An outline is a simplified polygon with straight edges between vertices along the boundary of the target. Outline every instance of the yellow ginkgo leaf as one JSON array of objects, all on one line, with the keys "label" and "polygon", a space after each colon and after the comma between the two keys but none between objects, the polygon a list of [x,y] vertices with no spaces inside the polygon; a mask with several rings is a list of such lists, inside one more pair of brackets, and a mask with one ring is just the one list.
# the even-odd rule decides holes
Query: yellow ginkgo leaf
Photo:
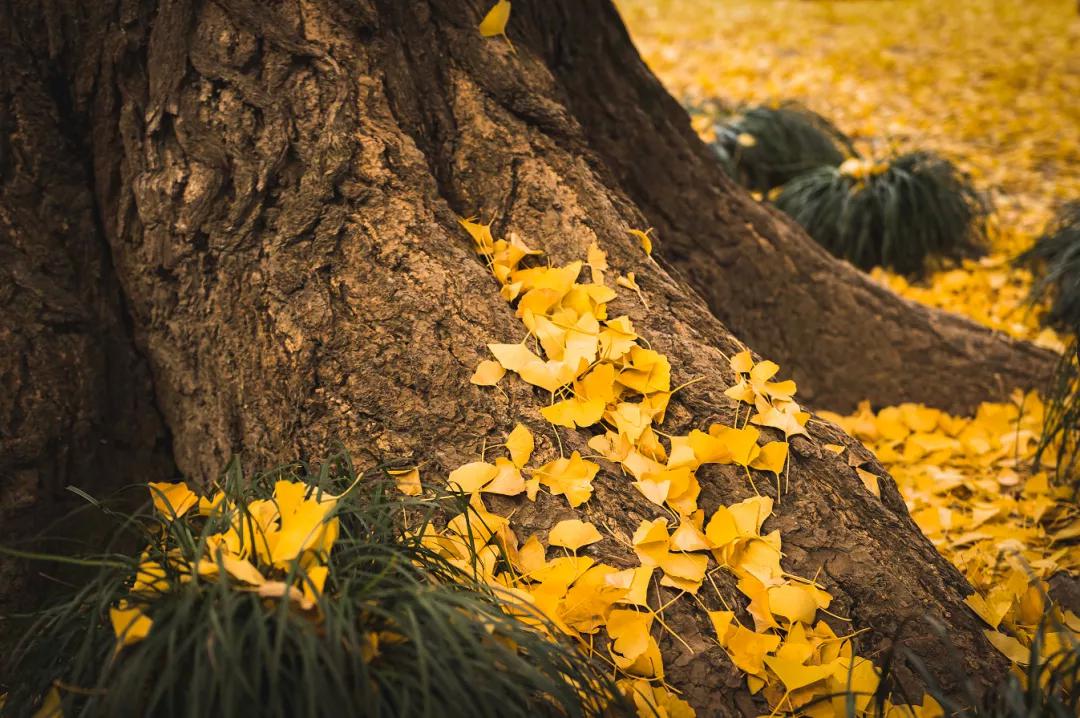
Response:
[{"label": "yellow ginkgo leaf", "polygon": [[448,484],[451,489],[467,493],[471,493],[479,491],[497,476],[498,472],[497,467],[486,462],[477,461],[468,463],[459,467],[451,472],[448,478]]},{"label": "yellow ginkgo leaf", "polygon": [[762,446],[759,454],[750,462],[750,468],[771,472],[777,475],[782,472],[787,461],[789,446],[787,442],[773,441]]},{"label": "yellow ginkgo leaf", "polygon": [[583,546],[591,544],[601,540],[602,536],[593,524],[576,519],[569,519],[558,522],[549,533],[549,545],[563,547],[575,552]]},{"label": "yellow ginkgo leaf", "polygon": [[478,365],[474,373],[470,379],[471,383],[482,386],[492,386],[497,384],[503,377],[506,370],[498,362],[491,360],[483,360]]},{"label": "yellow ginkgo leaf", "polygon": [[748,539],[739,541],[727,559],[727,563],[737,575],[747,575],[755,577],[765,585],[769,586],[776,585],[782,581],[783,571],[780,564],[779,537],[776,533],[757,539]]},{"label": "yellow ginkgo leaf", "polygon": [[611,611],[607,618],[606,627],[611,643],[610,648],[619,664],[619,668],[628,668],[643,654],[649,649],[650,633],[653,617],[652,612],[616,609]]},{"label": "yellow ginkgo leaf", "polygon": [[788,691],[792,691],[830,677],[833,673],[833,667],[826,665],[808,666],[793,660],[775,656],[764,656],[764,664],[777,675]]},{"label": "yellow ginkgo leaf", "polygon": [[229,504],[226,500],[226,495],[224,491],[217,491],[212,496],[206,497],[200,497],[198,503],[198,510],[200,515],[208,516],[216,512],[227,512]]},{"label": "yellow ginkgo leaf", "polygon": [[640,566],[633,569],[628,569],[609,575],[607,579],[609,583],[627,591],[625,595],[618,601],[621,603],[635,605],[648,608],[647,596],[650,581],[655,568],[651,566]]},{"label": "yellow ginkgo leaf", "polygon": [[683,520],[671,535],[670,540],[670,548],[674,551],[703,551],[713,548],[713,544],[701,530],[688,520]]},{"label": "yellow ginkgo leaf", "polygon": [[534,476],[542,484],[548,487],[553,495],[565,495],[571,507],[575,508],[589,499],[592,493],[591,483],[600,467],[593,462],[583,459],[576,450],[569,458],[560,458],[546,464],[535,470]]},{"label": "yellow ginkgo leaf", "polygon": [[784,584],[772,587],[768,589],[769,606],[773,614],[786,619],[789,623],[799,621],[807,625],[812,625],[818,608],[828,608],[831,598],[828,593],[809,584],[804,584],[791,581]]},{"label": "yellow ginkgo leaf", "polygon": [[599,422],[603,415],[605,407],[605,401],[598,399],[587,399],[583,400],[572,397],[541,409],[541,413],[546,420],[555,425],[569,428],[588,427]]},{"label": "yellow ginkgo leaf", "polygon": [[810,416],[808,412],[794,411],[784,411],[774,406],[769,408],[763,413],[755,414],[751,421],[755,425],[771,427],[783,431],[787,439],[796,435],[807,435],[805,425]]},{"label": "yellow ginkgo leaf", "polygon": [[306,570],[302,588],[303,594],[301,605],[305,610],[309,610],[315,606],[319,597],[323,594],[324,589],[329,570],[327,566],[322,565],[320,566],[314,566]]},{"label": "yellow ginkgo leaf", "polygon": [[533,573],[543,567],[546,562],[545,557],[545,550],[537,535],[533,533],[521,547],[518,552],[516,567],[519,569],[522,574],[528,575]]},{"label": "yellow ginkgo leaf", "polygon": [[332,502],[321,502],[313,498],[302,501],[294,510],[287,513],[283,510],[281,520],[281,528],[270,547],[270,559],[278,568],[285,568],[305,550],[323,545],[323,538],[325,533],[332,530],[326,520],[327,516],[334,506]]},{"label": "yellow ginkgo leaf", "polygon": [[533,435],[528,428],[519,423],[515,427],[507,437],[505,445],[509,453],[514,464],[519,468],[523,468],[529,460],[535,447],[535,441]]},{"label": "yellow ginkgo leaf", "polygon": [[110,621],[118,641],[118,648],[136,643],[144,639],[152,628],[153,620],[144,613],[140,607],[122,603],[118,606],[110,609]]},{"label": "yellow ginkgo leaf", "polygon": [[869,491],[879,498],[880,496],[879,477],[872,473],[861,468],[856,468],[857,473],[862,482],[867,489]]},{"label": "yellow ginkgo leaf", "polygon": [[736,401],[748,403],[753,403],[756,396],[750,383],[746,379],[742,379],[731,387],[725,390],[724,395]]},{"label": "yellow ginkgo leaf", "polygon": [[651,256],[653,247],[652,240],[649,235],[654,230],[650,228],[644,231],[636,229],[630,229],[629,232],[633,235],[638,238],[645,253]]},{"label": "yellow ginkgo leaf", "polygon": [[662,506],[668,499],[671,486],[670,481],[657,481],[649,479],[643,479],[633,483],[633,486],[655,505]]},{"label": "yellow ginkgo leaf", "polygon": [[410,496],[416,496],[421,495],[422,491],[419,469],[415,467],[410,469],[396,470],[389,470],[388,473],[394,477],[397,489],[403,494]]},{"label": "yellow ginkgo leaf", "polygon": [[180,517],[198,503],[198,497],[185,483],[151,482],[149,487],[154,507],[161,516],[167,520],[171,521]]},{"label": "yellow ginkgo leaf", "polygon": [[621,358],[635,346],[638,336],[635,332],[631,320],[624,315],[608,320],[604,323],[605,327],[599,334],[600,350],[601,357],[608,360],[613,360]]},{"label": "yellow ginkgo leaf", "polygon": [[757,443],[761,431],[749,426],[737,429],[716,425],[710,428],[710,433],[727,447],[731,457],[731,462],[743,466],[748,466],[757,458],[761,450]]},{"label": "yellow ginkgo leaf", "polygon": [[749,373],[751,382],[757,394],[765,394],[765,383],[773,377],[779,370],[779,366],[775,363],[769,360],[765,360],[754,365]]},{"label": "yellow ginkgo leaf", "polygon": [[508,0],[499,0],[491,8],[482,20],[479,26],[479,31],[482,36],[487,37],[505,36],[507,24],[510,16],[511,4]]},{"label": "yellow ginkgo leaf", "polygon": [[708,563],[708,555],[695,553],[669,552],[660,562],[660,567],[666,575],[692,582],[699,583],[703,580]]},{"label": "yellow ginkgo leaf", "polygon": [[526,382],[553,392],[571,382],[579,372],[588,366],[588,360],[580,359],[579,363],[573,364],[562,361],[544,361],[522,344],[489,344],[488,348],[504,368],[515,372]]},{"label": "yellow ginkgo leaf", "polygon": [[773,400],[790,401],[797,390],[796,383],[791,379],[780,382],[766,382],[764,386],[764,393]]},{"label": "yellow ginkgo leaf", "polygon": [[750,498],[727,507],[736,524],[739,535],[743,537],[754,537],[759,536],[761,527],[765,520],[772,512],[773,501],[768,495]]},{"label": "yellow ginkgo leaf", "polygon": [[729,631],[734,620],[734,611],[708,611],[707,613],[716,633],[717,639],[722,645],[726,642]]},{"label": "yellow ginkgo leaf", "polygon": [[617,397],[616,376],[615,368],[611,363],[605,362],[599,364],[582,377],[579,381],[575,382],[575,393],[583,399],[598,400],[604,405],[615,402]]},{"label": "yellow ginkgo leaf", "polygon": [[721,548],[725,547],[740,537],[738,526],[732,513],[725,507],[720,506],[710,519],[705,529],[705,536],[714,547]]},{"label": "yellow ginkgo leaf", "polygon": [[764,672],[764,655],[775,650],[781,642],[781,636],[773,634],[760,634],[740,626],[736,626],[733,631],[729,631],[725,646],[731,655],[732,661],[738,668],[751,675],[758,675]]},{"label": "yellow ginkgo leaf", "polygon": [[457,220],[467,232],[468,232],[475,242],[478,252],[485,255],[490,255],[494,250],[494,241],[491,234],[490,228],[490,224],[481,224],[470,221],[475,218]]},{"label": "yellow ginkgo leaf", "polygon": [[262,585],[266,579],[249,561],[224,552],[219,552],[218,556],[211,560],[205,559],[201,560],[196,568],[199,576],[210,577],[218,575],[221,567],[232,577],[244,583],[254,586]]},{"label": "yellow ginkgo leaf", "polygon": [[754,364],[751,352],[747,349],[732,356],[729,362],[731,370],[737,374],[749,374],[753,368]]},{"label": "yellow ginkgo leaf", "polygon": [[648,394],[654,392],[666,392],[670,390],[671,367],[667,358],[656,351],[635,346],[629,351],[629,361],[626,368],[618,374],[617,381],[627,387],[643,394]]},{"label": "yellow ginkgo leaf", "polygon": [[132,593],[142,593],[159,594],[168,590],[170,585],[165,568],[161,563],[147,558],[149,552],[144,552],[143,559],[138,566],[135,583],[132,588]]},{"label": "yellow ginkgo leaf", "polygon": [[594,242],[589,245],[587,252],[587,263],[590,268],[593,283],[602,285],[604,281],[604,277],[603,273],[608,269],[607,256],[605,252]]},{"label": "yellow ginkgo leaf", "polygon": [[621,275],[616,278],[616,285],[630,289],[636,293],[639,299],[647,309],[648,305],[639,286],[636,281],[636,277],[634,272],[629,272],[625,275]]},{"label": "yellow ginkgo leaf", "polygon": [[643,566],[658,566],[668,552],[669,538],[667,527],[667,519],[662,517],[652,521],[643,521],[635,531],[632,540],[632,544]]},{"label": "yellow ginkgo leaf", "polygon": [[618,682],[618,686],[621,692],[633,700],[636,711],[635,715],[643,717],[662,716],[669,718],[694,718],[696,713],[689,703],[674,694],[662,685],[652,685],[648,681],[639,679],[623,679]]},{"label": "yellow ginkgo leaf", "polygon": [[696,429],[691,431],[688,442],[693,452],[697,463],[702,464],[710,463],[727,464],[732,462],[732,454],[728,444],[709,434]]},{"label": "yellow ginkgo leaf", "polygon": [[[880,679],[878,672],[870,660],[859,657],[838,656],[831,664],[833,668],[833,677],[836,693],[844,694],[833,699],[843,701],[848,695],[852,696],[857,714],[862,714],[869,706],[879,685]],[[933,706],[940,707],[928,693],[923,699],[922,711],[916,711],[918,718],[944,718],[944,712],[933,713]]]},{"label": "yellow ginkgo leaf", "polygon": [[495,462],[497,472],[494,478],[481,489],[485,493],[512,496],[516,496],[526,491],[526,484],[519,468],[510,460],[500,457]]},{"label": "yellow ginkgo leaf", "polygon": [[737,583],[737,589],[751,600],[746,610],[753,617],[756,632],[762,633],[770,629],[779,627],[773,616],[768,590],[763,582],[753,575],[744,575]]},{"label": "yellow ginkgo leaf", "polygon": [[282,581],[268,581],[258,587],[257,595],[263,598],[286,598],[298,604],[302,604],[304,597],[303,592],[295,586],[289,584]]},{"label": "yellow ginkgo leaf", "polygon": [[999,626],[1007,611],[1011,606],[1011,601],[1008,605],[994,604],[987,602],[979,593],[974,593],[964,598],[964,602],[981,618],[990,626],[995,629]]}]

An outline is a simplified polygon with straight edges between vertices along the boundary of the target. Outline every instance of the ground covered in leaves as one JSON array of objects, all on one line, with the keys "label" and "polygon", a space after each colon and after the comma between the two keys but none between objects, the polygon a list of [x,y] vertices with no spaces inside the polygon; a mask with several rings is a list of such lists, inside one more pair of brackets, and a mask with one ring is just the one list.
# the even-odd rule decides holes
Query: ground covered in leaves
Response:
[{"label": "ground covered in leaves", "polygon": [[1033,243],[1060,203],[1080,197],[1080,69],[1080,17],[1072,0],[1031,3],[1020,0],[941,0],[825,2],[798,0],[734,0],[722,3],[699,0],[618,0],[617,4],[644,59],[674,95],[690,105],[713,99],[749,105],[795,100],[829,118],[854,139],[861,152],[875,158],[917,149],[937,151],[971,174],[977,187],[993,199],[990,256],[936,273],[919,285],[879,270],[874,275],[900,293],[921,302],[965,314],[986,325],[1055,348],[1061,341],[1038,323],[1025,304],[1030,275],[1010,269],[1008,260]]}]

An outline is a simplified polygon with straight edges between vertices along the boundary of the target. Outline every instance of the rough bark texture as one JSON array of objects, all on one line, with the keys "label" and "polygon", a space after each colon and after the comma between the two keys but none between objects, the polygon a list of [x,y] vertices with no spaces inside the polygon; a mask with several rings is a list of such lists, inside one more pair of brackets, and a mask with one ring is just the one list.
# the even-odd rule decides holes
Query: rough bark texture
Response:
[{"label": "rough bark texture", "polygon": [[[616,108],[581,96],[585,73],[612,83],[626,71],[642,108],[619,108],[644,120],[666,96],[646,78],[608,2],[568,0],[515,4],[515,55],[504,41],[481,39],[475,29],[484,9],[477,1],[179,0],[46,4],[46,29],[31,21],[40,7],[25,0],[18,30],[70,60],[72,105],[86,118],[94,197],[140,351],[147,357],[178,467],[196,482],[212,479],[236,451],[251,465],[320,457],[334,441],[344,442],[361,464],[393,459],[427,463],[429,477],[474,458],[481,445],[523,420],[539,434],[541,461],[557,455],[553,434],[538,415],[545,398],[516,380],[503,381],[505,392],[473,386],[468,380],[487,343],[519,340],[524,331],[456,222],[457,214],[494,218],[495,235],[516,231],[558,263],[579,259],[593,240],[608,252],[613,271],[637,273],[649,307],[624,292],[611,309],[631,316],[640,334],[671,359],[676,381],[700,380],[678,394],[663,428],[674,433],[732,418],[726,357],[743,346],[678,275],[646,257],[626,229],[657,224],[676,262],[691,229],[659,221],[682,213],[681,201],[660,211],[659,203],[673,187],[657,188],[649,203],[638,196],[641,184],[612,152],[619,119],[590,117]],[[978,619],[961,603],[969,585],[917,531],[891,479],[883,478],[881,501],[867,492],[847,462],[820,448],[826,442],[845,443],[878,474],[886,474],[862,447],[826,422],[811,420],[811,438],[794,440],[790,489],[766,527],[782,531],[787,571],[821,578],[835,598],[834,612],[852,619],[837,630],[870,628],[855,640],[862,655],[878,655],[909,619],[931,615],[947,627],[960,657],[959,675],[986,688],[1004,675],[1005,662],[984,639]],[[670,679],[704,715],[760,714],[699,612],[680,600],[664,616],[693,649],[664,637]],[[694,210],[721,223],[694,252],[719,259],[736,238],[773,247],[778,263],[807,261],[812,272],[846,273],[785,225],[712,179],[701,186],[718,204]],[[583,514],[627,538],[639,522],[658,513],[610,466],[604,466]],[[702,506],[709,510],[753,494],[743,473],[713,465],[702,471]],[[535,504],[515,501],[515,525],[523,536],[571,515],[563,499],[542,495]],[[690,172],[704,172],[675,107],[661,137],[684,137],[655,177],[685,184],[674,168],[690,161]],[[917,627],[903,638],[949,686],[959,677],[938,639]],[[797,370],[814,348],[790,339],[785,371]],[[778,319],[757,304],[746,307],[747,328]],[[584,447],[585,432],[562,432],[565,450]],[[623,566],[635,561],[618,547],[603,558]],[[720,581],[726,600],[738,602],[732,581]],[[818,402],[839,396],[840,386],[814,395]],[[794,245],[789,259],[772,242]],[[853,278],[854,293],[872,291]]]},{"label": "rough bark texture", "polygon": [[641,61],[611,3],[587,2],[579,4],[533,3],[527,6],[538,21],[525,27],[531,46],[540,50],[561,87],[566,107],[574,114],[599,158],[657,233],[657,249],[702,296],[728,329],[763,355],[791,368],[806,400],[818,407],[845,412],[867,398],[878,407],[913,401],[965,414],[984,401],[1006,400],[1015,388],[1043,388],[1054,367],[1057,355],[977,325],[966,319],[902,299],[847,263],[834,259],[787,217],[734,188],[713,155],[691,129],[687,116]]},{"label": "rough bark texture", "polygon": [[[16,22],[16,8],[6,3],[0,5],[0,185],[0,409],[0,545],[24,540],[42,527],[42,518],[66,512],[63,489],[71,484],[98,495],[135,480],[154,480],[172,473],[165,430],[154,404],[147,366],[135,352],[125,320],[107,246],[99,230],[85,167],[88,155],[80,145],[79,122],[64,99],[69,97],[63,67],[48,63],[47,48],[27,46],[26,38],[45,37],[43,25]],[[32,603],[34,593],[27,590],[27,566],[0,558],[0,614]]]}]

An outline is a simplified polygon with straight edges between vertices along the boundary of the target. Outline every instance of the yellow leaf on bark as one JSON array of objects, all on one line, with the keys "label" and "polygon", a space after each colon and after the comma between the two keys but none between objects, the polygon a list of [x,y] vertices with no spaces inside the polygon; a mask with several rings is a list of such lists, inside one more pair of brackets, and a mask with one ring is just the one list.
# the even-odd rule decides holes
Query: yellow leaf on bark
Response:
[{"label": "yellow leaf on bark", "polygon": [[529,460],[535,447],[535,441],[533,435],[528,428],[519,423],[515,427],[507,437],[505,445],[510,454],[512,462],[519,468],[523,468]]},{"label": "yellow leaf on bark", "polygon": [[506,370],[498,362],[491,360],[483,360],[478,365],[474,373],[470,379],[471,383],[482,386],[492,386],[497,384],[503,377]]},{"label": "yellow leaf on bark", "polygon": [[403,494],[410,496],[417,496],[422,494],[422,487],[420,479],[419,468],[414,468],[402,470],[391,470],[387,472],[394,477],[397,489]]},{"label": "yellow leaf on bark", "polygon": [[549,545],[563,547],[575,552],[583,546],[591,544],[601,540],[602,536],[593,524],[576,519],[569,519],[558,522],[549,532]]},{"label": "yellow leaf on bark", "polygon": [[510,16],[511,4],[508,0],[499,0],[491,8],[482,20],[479,26],[479,31],[482,36],[486,37],[505,36],[506,28]]}]

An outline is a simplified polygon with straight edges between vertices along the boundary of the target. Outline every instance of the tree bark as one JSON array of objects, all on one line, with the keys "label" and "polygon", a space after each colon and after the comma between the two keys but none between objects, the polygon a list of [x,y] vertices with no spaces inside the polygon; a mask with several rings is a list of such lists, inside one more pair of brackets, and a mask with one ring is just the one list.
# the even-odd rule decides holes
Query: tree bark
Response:
[{"label": "tree bark", "polygon": [[[0,375],[0,544],[23,542],[43,528],[43,518],[58,518],[72,503],[64,500],[64,486],[75,485],[98,497],[134,480],[157,480],[174,473],[164,426],[155,408],[147,365],[134,349],[109,254],[98,225],[86,170],[88,156],[79,139],[79,120],[65,102],[68,95],[63,68],[52,65],[42,46],[28,46],[26,39],[45,36],[45,27],[11,5],[3,2],[0,8],[0,203]],[[33,605],[37,597],[29,566],[0,557],[0,616]],[[73,535],[75,526],[60,524],[52,533]]]},{"label": "tree bark", "polygon": [[[74,109],[84,117],[93,173],[88,179],[140,352],[146,357],[177,465],[192,481],[209,481],[237,451],[251,466],[318,457],[340,440],[362,465],[393,459],[425,464],[427,476],[444,475],[522,420],[538,434],[541,460],[558,455],[552,432],[538,414],[544,398],[518,380],[504,380],[501,392],[468,383],[487,343],[520,340],[522,328],[456,222],[459,214],[493,219],[496,237],[514,230],[558,264],[582,258],[593,241],[607,251],[613,271],[637,273],[648,307],[626,292],[610,308],[630,315],[640,334],[672,361],[675,384],[698,379],[674,397],[663,429],[678,433],[733,419],[734,405],[721,393],[733,381],[724,358],[744,347],[678,273],[647,258],[627,230],[658,224],[673,263],[680,255],[679,224],[661,225],[655,217],[678,215],[683,203],[661,209],[662,190],[647,204],[636,196],[637,183],[590,115],[577,72],[617,79],[615,64],[633,52],[612,8],[601,0],[516,3],[511,35],[517,47],[477,34],[481,3],[452,0],[283,0],[272,5],[256,0],[111,0],[45,4],[47,23],[33,22],[38,6],[18,3],[19,33],[67,60]],[[961,600],[971,587],[916,529],[892,480],[861,446],[826,422],[812,419],[809,438],[794,439],[790,487],[766,529],[783,533],[786,570],[820,578],[836,599],[832,610],[851,619],[837,630],[871,629],[854,639],[862,656],[887,648],[908,620],[930,615],[945,625],[960,657],[960,674],[985,689],[1003,676],[1007,667]],[[664,616],[690,647],[665,637],[668,677],[705,716],[760,712],[697,610],[680,600]],[[846,272],[785,225],[717,181],[707,186],[717,208],[695,207],[702,215],[775,233],[757,243],[794,245],[791,256],[819,271]],[[624,537],[658,511],[606,465],[582,514]],[[541,494],[535,502],[506,500],[520,534],[543,529],[572,514],[562,498]],[[742,472],[711,465],[699,473],[707,511],[752,495]],[[957,681],[956,667],[936,635],[910,630],[903,639],[949,687]],[[882,479],[880,500],[865,490],[849,463],[822,449],[823,443],[843,443]],[[656,177],[673,178],[681,161],[704,173],[688,135]],[[661,103],[673,129],[686,119],[655,85],[642,102]],[[599,20],[591,50],[567,47],[589,23]],[[617,547],[601,557],[617,566],[637,563],[629,552]],[[585,448],[586,432],[563,432],[565,450]],[[720,580],[726,600],[739,603],[732,580]],[[624,67],[642,93],[641,67]],[[803,362],[793,343],[785,371]],[[560,57],[575,58],[576,69],[560,66]],[[765,322],[760,304],[745,309]]]}]

